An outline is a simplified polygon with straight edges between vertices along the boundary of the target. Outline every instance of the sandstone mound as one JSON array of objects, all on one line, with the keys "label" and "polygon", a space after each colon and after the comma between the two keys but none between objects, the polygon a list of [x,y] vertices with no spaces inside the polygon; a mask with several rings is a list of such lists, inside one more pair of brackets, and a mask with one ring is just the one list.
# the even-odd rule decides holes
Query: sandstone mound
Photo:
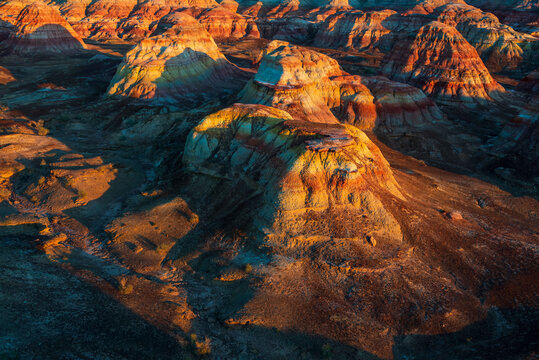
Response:
[{"label": "sandstone mound", "polygon": [[280,41],[273,41],[268,45],[263,54],[257,74],[246,86],[240,94],[240,102],[247,103],[262,104],[279,108],[288,111],[296,120],[324,123],[337,123],[341,121],[355,124],[362,128],[373,128],[376,117],[376,112],[372,96],[368,90],[361,82],[359,77],[351,76],[341,70],[337,61],[327,56],[308,49],[299,47]]},{"label": "sandstone mound", "polygon": [[501,100],[505,92],[504,88],[493,79],[476,51],[455,28],[438,22],[432,22],[422,27],[416,35],[408,40],[397,43],[385,59],[382,71],[390,77],[399,81],[407,82],[419,87],[426,93],[439,101],[447,103],[485,104],[493,100]]},{"label": "sandstone mound", "polygon": [[384,77],[377,76],[363,79],[363,83],[367,86],[373,95],[378,117],[377,120],[376,129],[386,134],[403,134],[407,132],[417,132],[422,130],[436,127],[436,124],[444,120],[443,114],[433,101],[426,96],[422,91],[412,86],[397,82],[391,81]]},{"label": "sandstone mound", "polygon": [[16,27],[16,31],[10,35],[7,45],[11,52],[19,54],[65,54],[78,52],[86,48],[84,43],[80,37],[60,14],[57,10],[39,1],[27,6],[22,10],[17,18]]},{"label": "sandstone mound", "polygon": [[451,4],[438,8],[435,13],[438,21],[455,27],[472,46],[475,47],[488,69],[492,72],[496,72],[504,70],[516,70],[522,62],[528,64],[533,61],[537,62],[539,60],[533,58],[538,50],[539,41],[532,36],[518,32],[506,25],[501,24],[496,16],[471,6],[464,4]]},{"label": "sandstone mound", "polygon": [[181,23],[171,28],[161,35],[148,38],[139,43],[135,48],[128,52],[114,77],[108,90],[108,95],[118,95],[141,99],[152,99],[159,102],[174,102],[181,100],[198,103],[211,96],[221,94],[227,90],[237,90],[243,85],[247,75],[234,65],[227,61],[211,37],[196,20],[183,13]]},{"label": "sandstone mound", "polygon": [[[352,126],[336,124],[316,124],[295,120],[285,111],[260,105],[236,104],[232,107],[206,117],[191,133],[186,143],[183,160],[188,170],[193,176],[190,186],[196,187],[198,199],[209,198],[226,216],[227,205],[235,209],[237,217],[254,217],[255,229],[267,228],[279,235],[333,236],[350,238],[360,236],[373,229],[379,229],[378,234],[385,239],[399,240],[401,236],[399,225],[381,203],[379,196],[401,196],[388,163],[379,150],[363,132]],[[245,208],[248,213],[239,214],[237,208]]]}]

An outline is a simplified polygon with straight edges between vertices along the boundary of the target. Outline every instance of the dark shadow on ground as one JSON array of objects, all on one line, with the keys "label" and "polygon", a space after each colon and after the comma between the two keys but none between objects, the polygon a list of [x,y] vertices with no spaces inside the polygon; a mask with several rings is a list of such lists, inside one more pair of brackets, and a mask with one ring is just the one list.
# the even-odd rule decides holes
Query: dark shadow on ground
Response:
[{"label": "dark shadow on ground", "polygon": [[3,237],[0,241],[0,260],[2,271],[0,284],[0,359],[160,359],[182,359],[182,348],[175,339],[154,327],[125,307],[100,291],[49,260],[47,256],[34,248],[31,237]]},{"label": "dark shadow on ground", "polygon": [[474,323],[454,333],[438,335],[404,335],[395,338],[395,344],[393,348],[394,359],[420,360],[443,359],[487,359],[494,360],[525,359],[537,357],[539,350],[539,309],[532,308],[504,309],[492,308],[485,320]]}]

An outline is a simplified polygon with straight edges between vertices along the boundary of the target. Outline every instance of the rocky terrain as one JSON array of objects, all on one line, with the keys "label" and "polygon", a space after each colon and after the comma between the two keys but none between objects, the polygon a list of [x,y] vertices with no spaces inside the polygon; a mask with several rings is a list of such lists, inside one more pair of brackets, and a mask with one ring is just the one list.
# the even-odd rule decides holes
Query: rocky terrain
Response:
[{"label": "rocky terrain", "polygon": [[539,356],[539,78],[538,1],[424,0],[309,0],[178,0],[1,0],[0,5],[0,345],[0,359],[530,359]]}]

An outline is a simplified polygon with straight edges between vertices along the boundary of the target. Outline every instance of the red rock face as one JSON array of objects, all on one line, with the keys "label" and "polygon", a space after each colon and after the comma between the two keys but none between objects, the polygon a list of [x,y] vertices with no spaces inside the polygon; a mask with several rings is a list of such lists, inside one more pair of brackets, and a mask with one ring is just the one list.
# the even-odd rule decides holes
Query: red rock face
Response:
[{"label": "red rock face", "polygon": [[10,23],[14,26],[17,21],[17,18],[20,12],[28,5],[32,4],[34,1],[26,0],[10,0],[6,1],[0,2],[0,20]]},{"label": "red rock face", "polygon": [[118,1],[110,0],[96,0],[89,5],[86,10],[87,16],[96,19],[102,18],[117,19],[122,19],[127,17],[131,12],[137,4],[137,0],[122,0]]},{"label": "red rock face", "polygon": [[210,8],[199,14],[196,18],[215,39],[228,39],[233,38],[237,39],[247,36],[259,37],[257,26],[254,21],[249,21],[241,15],[236,13],[233,11],[224,7],[216,7],[214,8]]},{"label": "red rock face", "polygon": [[41,54],[45,53],[58,54],[62,54],[78,52],[85,48],[83,41],[56,9],[50,7],[43,3],[36,2],[31,5],[26,6],[17,17],[16,30],[8,39],[8,47],[13,53],[22,54]]},{"label": "red rock face", "polygon": [[159,19],[173,11],[178,9],[180,5],[177,1],[163,0],[147,0],[137,4],[130,13],[129,16],[123,19],[118,19],[119,21],[117,32],[119,37],[126,40],[140,40],[149,36],[154,29]]},{"label": "red rock face", "polygon": [[479,103],[485,104],[493,100],[502,99],[505,92],[504,88],[493,79],[476,51],[455,28],[438,22],[433,22],[422,27],[416,35],[398,43],[396,45],[384,60],[383,72],[396,80],[410,83],[419,87],[427,94],[442,102],[454,102],[470,104]]},{"label": "red rock face", "polygon": [[328,47],[350,49],[369,49],[382,47],[388,48],[389,38],[393,39],[393,27],[389,18],[397,13],[391,10],[386,10],[382,11],[369,12],[355,11],[340,11],[335,14],[328,17],[320,27],[314,41],[314,45]]}]

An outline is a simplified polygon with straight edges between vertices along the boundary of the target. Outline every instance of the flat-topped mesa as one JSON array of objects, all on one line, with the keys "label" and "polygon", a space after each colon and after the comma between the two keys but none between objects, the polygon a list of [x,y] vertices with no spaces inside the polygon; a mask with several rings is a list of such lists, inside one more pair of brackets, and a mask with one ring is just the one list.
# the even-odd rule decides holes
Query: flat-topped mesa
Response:
[{"label": "flat-topped mesa", "polygon": [[73,30],[71,26],[60,14],[57,10],[41,2],[36,2],[27,6],[22,10],[17,18],[16,29],[10,36],[7,41],[7,46],[10,51],[14,53],[24,55],[57,54],[67,54],[79,52],[85,49],[85,44],[77,33]]},{"label": "flat-topped mesa", "polygon": [[398,42],[384,60],[382,71],[391,78],[400,81],[409,83],[422,89],[426,94],[443,103],[460,104],[486,104],[490,101],[503,99],[506,90],[493,79],[473,46],[472,47],[454,27],[437,22],[432,22],[420,28],[417,34],[407,40]]},{"label": "flat-topped mesa", "polygon": [[176,102],[180,100],[195,103],[199,103],[211,97],[219,96],[231,91],[237,91],[244,85],[248,77],[246,73],[228,61],[220,51],[214,41],[204,28],[193,18],[186,14],[181,14],[182,21],[165,32],[161,35],[148,38],[140,42],[135,48],[128,52],[113,79],[108,90],[108,95],[125,96],[140,99],[152,100],[153,103],[165,103]]},{"label": "flat-topped mesa", "polygon": [[181,11],[177,11],[164,16],[160,19],[153,32],[151,36],[161,35],[167,33],[173,33],[177,31],[176,28],[180,29],[184,32],[190,32],[194,34],[200,29],[201,25],[196,19],[188,14],[188,12]]},{"label": "flat-topped mesa", "polygon": [[245,213],[238,213],[236,218],[248,217],[254,220],[254,229],[270,228],[272,232],[288,236],[308,235],[331,236],[353,238],[361,235],[367,229],[378,228],[383,239],[400,240],[401,236],[399,225],[381,203],[379,196],[402,196],[388,164],[379,150],[364,133],[351,125],[331,124],[318,124],[295,120],[285,111],[261,105],[237,104],[208,116],[190,132],[182,159],[191,177],[188,185],[201,201],[210,197],[222,213],[228,210],[242,208]]},{"label": "flat-topped mesa", "polygon": [[354,124],[362,128],[373,128],[376,117],[376,113],[372,95],[365,86],[361,84],[357,77],[351,76],[343,71],[336,60],[317,52],[280,41],[272,41],[264,51],[262,57],[257,74],[245,87],[239,95],[240,102],[273,106],[287,111],[297,120],[324,123],[332,123],[336,124],[340,121]]}]

